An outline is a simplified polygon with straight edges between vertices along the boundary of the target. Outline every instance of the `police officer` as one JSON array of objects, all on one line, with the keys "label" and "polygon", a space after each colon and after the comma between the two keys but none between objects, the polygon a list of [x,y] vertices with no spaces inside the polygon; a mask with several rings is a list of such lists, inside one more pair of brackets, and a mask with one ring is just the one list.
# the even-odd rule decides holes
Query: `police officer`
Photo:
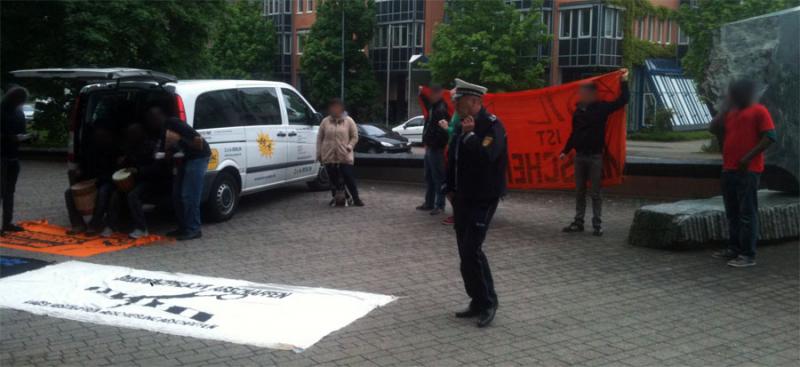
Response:
[{"label": "police officer", "polygon": [[482,104],[482,97],[488,90],[484,87],[456,79],[456,109],[462,120],[460,126],[456,127],[449,146],[447,175],[444,191],[453,204],[456,236],[460,260],[460,268],[467,294],[472,299],[467,309],[456,313],[457,318],[478,317],[477,327],[487,327],[493,320],[498,306],[498,302],[488,261],[482,249],[482,245],[499,200],[506,192],[507,142],[506,132],[502,123],[496,116],[486,111]]}]

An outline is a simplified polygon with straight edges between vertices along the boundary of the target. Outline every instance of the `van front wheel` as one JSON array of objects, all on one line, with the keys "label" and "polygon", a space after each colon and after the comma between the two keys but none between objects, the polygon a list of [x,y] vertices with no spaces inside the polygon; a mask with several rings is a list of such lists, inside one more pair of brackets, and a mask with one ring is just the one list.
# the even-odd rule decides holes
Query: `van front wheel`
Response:
[{"label": "van front wheel", "polygon": [[210,191],[209,198],[205,205],[205,211],[209,220],[213,222],[221,222],[230,219],[236,211],[239,201],[239,188],[237,182],[233,176],[226,172],[220,172],[217,176],[213,183]]}]

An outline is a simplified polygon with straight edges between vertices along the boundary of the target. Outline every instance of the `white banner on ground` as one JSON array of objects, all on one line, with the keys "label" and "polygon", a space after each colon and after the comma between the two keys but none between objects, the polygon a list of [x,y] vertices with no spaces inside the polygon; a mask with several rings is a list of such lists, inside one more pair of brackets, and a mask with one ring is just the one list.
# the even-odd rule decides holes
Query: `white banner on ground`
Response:
[{"label": "white banner on ground", "polygon": [[147,271],[123,267],[99,265],[75,261],[71,261],[0,279],[0,306],[34,313],[80,321],[123,327],[136,328],[165,333],[280,349],[304,350],[328,334],[345,326],[373,310],[394,300],[393,296],[319,288],[297,287],[175,273]]}]

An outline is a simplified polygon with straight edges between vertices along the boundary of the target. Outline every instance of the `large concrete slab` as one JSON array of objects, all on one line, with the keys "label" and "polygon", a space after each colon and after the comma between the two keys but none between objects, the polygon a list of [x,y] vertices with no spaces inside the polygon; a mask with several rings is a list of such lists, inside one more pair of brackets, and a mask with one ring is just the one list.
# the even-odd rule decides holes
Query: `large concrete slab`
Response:
[{"label": "large concrete slab", "polygon": [[[637,246],[663,248],[705,245],[711,242],[727,240],[729,231],[722,198],[721,195],[707,199],[688,200],[644,206],[636,210],[628,239],[630,243]],[[797,196],[769,190],[760,190],[759,195],[759,240],[764,241],[795,239],[800,235],[800,200]]]}]

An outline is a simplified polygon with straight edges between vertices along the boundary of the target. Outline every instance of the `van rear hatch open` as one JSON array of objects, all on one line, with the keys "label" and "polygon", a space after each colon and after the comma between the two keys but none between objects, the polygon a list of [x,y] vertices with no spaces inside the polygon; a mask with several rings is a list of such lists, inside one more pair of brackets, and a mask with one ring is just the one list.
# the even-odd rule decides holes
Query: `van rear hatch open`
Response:
[{"label": "van rear hatch open", "polygon": [[44,68],[42,69],[29,69],[12,71],[11,73],[14,77],[21,78],[65,79],[82,80],[87,82],[98,81],[153,81],[162,84],[178,81],[175,76],[168,74],[145,69],[129,68]]}]

